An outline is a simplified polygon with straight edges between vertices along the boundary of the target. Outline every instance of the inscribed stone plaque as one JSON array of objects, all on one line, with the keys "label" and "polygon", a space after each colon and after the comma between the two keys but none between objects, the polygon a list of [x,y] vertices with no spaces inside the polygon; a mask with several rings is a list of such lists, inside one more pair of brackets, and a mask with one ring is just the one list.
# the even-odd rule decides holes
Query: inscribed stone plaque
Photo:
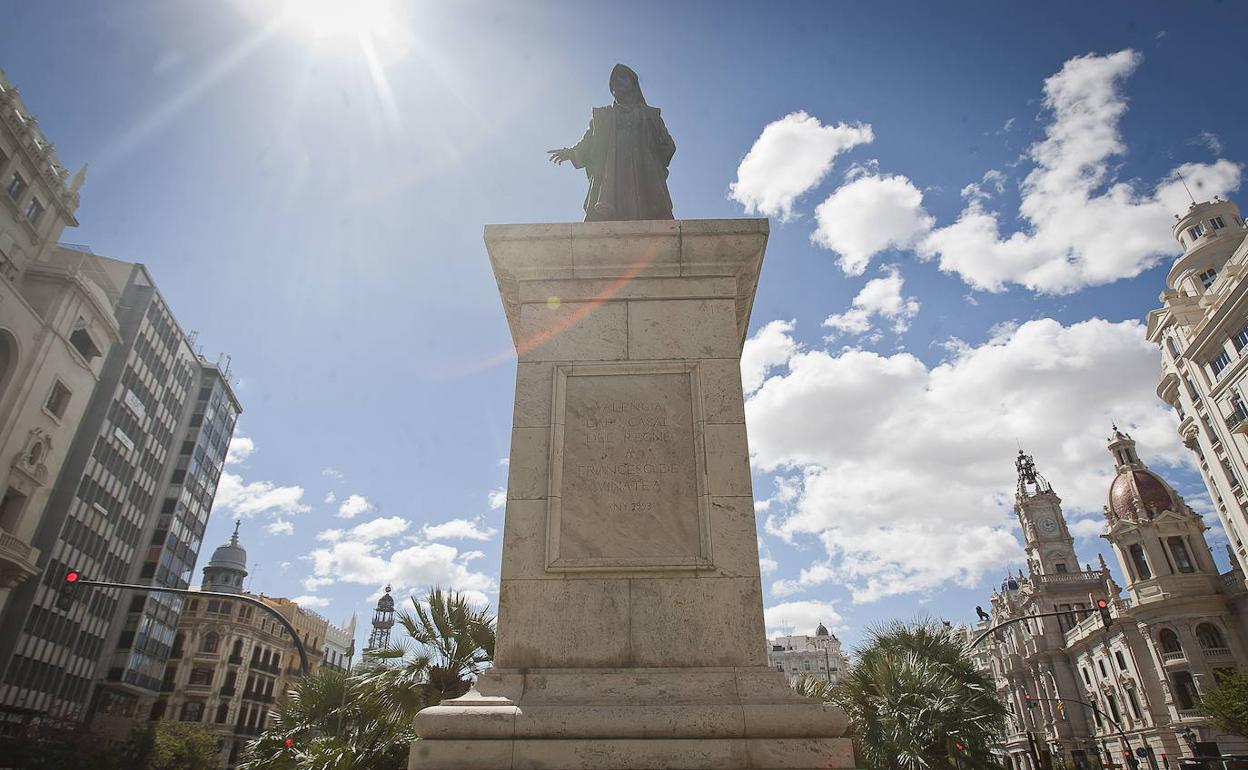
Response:
[{"label": "inscribed stone plaque", "polygon": [[625,366],[602,368],[588,377],[581,366],[559,379],[562,422],[555,440],[563,455],[552,502],[551,565],[574,568],[641,568],[649,566],[695,566],[707,564],[709,555],[702,504],[701,471],[692,368],[688,367],[650,367],[651,371],[631,373]]}]

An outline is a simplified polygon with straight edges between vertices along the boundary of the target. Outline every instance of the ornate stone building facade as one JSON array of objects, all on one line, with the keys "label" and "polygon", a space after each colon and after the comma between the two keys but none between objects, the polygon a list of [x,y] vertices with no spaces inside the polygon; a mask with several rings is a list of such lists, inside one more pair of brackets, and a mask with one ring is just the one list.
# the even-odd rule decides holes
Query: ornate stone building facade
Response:
[{"label": "ornate stone building facade", "polygon": [[[999,695],[1011,714],[999,746],[1005,764],[1013,770],[1040,770],[1063,765],[1080,769],[1126,764],[1126,753],[1148,770],[1163,770],[1184,756],[1248,751],[1245,740],[1221,733],[1195,710],[1199,693],[1227,669],[1248,664],[1248,595],[1241,570],[1219,574],[1204,536],[1205,525],[1170,486],[1142,462],[1129,435],[1114,429],[1108,445],[1117,470],[1107,497],[1105,538],[1110,542],[1127,583],[1125,598],[1105,563],[1080,568],[1058,497],[1030,458],[1020,451],[1015,509],[1024,533],[1029,569],[1006,579],[991,599],[991,619],[980,617],[979,630],[1027,615],[1057,612],[1056,616],[1024,620],[990,634],[977,652],[979,664],[992,674]],[[1106,599],[1113,623],[1105,628],[1095,602]]]},{"label": "ornate stone building facade", "polygon": [[1248,476],[1248,407],[1245,403],[1248,369],[1248,233],[1237,205],[1215,197],[1212,201],[1193,203],[1183,215],[1176,215],[1172,231],[1183,251],[1169,272],[1165,291],[1161,295],[1162,307],[1149,313],[1147,335],[1162,351],[1162,372],[1157,394],[1177,411],[1182,440],[1197,456],[1200,469],[1241,570],[1248,570],[1248,494],[1243,485]]},{"label": "ornate stone building facade", "polygon": [[814,635],[788,635],[769,640],[767,657],[769,665],[786,674],[792,686],[803,676],[807,675],[835,684],[843,677],[848,667],[848,661],[842,650],[840,640],[821,623],[817,627]]},{"label": "ornate stone building facade", "polygon": [[119,338],[118,324],[112,311],[119,292],[92,254],[57,250],[56,245],[65,228],[77,226],[76,214],[85,168],[72,181],[5,74],[0,70],[0,614],[5,610],[13,589],[37,573],[43,555],[34,540],[50,494],[108,354]]},{"label": "ornate stone building facade", "polygon": [[[220,737],[222,767],[234,767],[245,742],[264,731],[274,707],[303,672],[297,648],[284,628],[267,613],[250,603],[206,596],[188,599],[180,620],[157,699],[151,709],[150,719],[202,723]],[[237,525],[230,542],[218,547],[204,569],[202,590],[250,596],[271,605],[296,628],[307,649],[310,672],[327,663],[324,650],[329,633],[340,639],[347,632],[289,600],[248,594],[242,590],[247,573],[247,553],[239,542]]]}]

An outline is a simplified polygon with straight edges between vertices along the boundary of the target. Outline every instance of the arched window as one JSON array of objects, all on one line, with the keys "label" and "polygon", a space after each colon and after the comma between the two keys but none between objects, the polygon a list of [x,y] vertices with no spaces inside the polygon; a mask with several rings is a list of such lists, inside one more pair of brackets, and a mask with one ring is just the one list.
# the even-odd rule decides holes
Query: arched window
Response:
[{"label": "arched window", "polygon": [[241,660],[241,656],[243,644],[243,639],[237,639],[234,644],[231,657]]},{"label": "arched window", "polygon": [[185,634],[180,632],[175,635],[171,656],[171,657],[178,658],[182,656],[185,642]]},{"label": "arched window", "polygon": [[1137,543],[1130,546],[1128,550],[1132,564],[1137,574],[1137,578],[1142,580],[1151,578],[1151,572],[1142,545]]},{"label": "arched window", "polygon": [[1201,623],[1196,628],[1196,636],[1199,644],[1202,650],[1225,649],[1227,646],[1225,639],[1220,630],[1215,626],[1209,623]]},{"label": "arched window", "polygon": [[1172,536],[1167,539],[1167,543],[1174,560],[1175,565],[1180,573],[1193,573],[1195,569],[1185,542],[1183,538],[1178,536]]},{"label": "arched window", "polygon": [[1167,628],[1160,631],[1158,638],[1160,647],[1163,655],[1178,654],[1182,654],[1183,650],[1177,635],[1173,630]]},{"label": "arched window", "polygon": [[214,632],[209,632],[203,639],[201,645],[201,651],[203,652],[212,653],[217,651],[219,642],[219,636]]}]

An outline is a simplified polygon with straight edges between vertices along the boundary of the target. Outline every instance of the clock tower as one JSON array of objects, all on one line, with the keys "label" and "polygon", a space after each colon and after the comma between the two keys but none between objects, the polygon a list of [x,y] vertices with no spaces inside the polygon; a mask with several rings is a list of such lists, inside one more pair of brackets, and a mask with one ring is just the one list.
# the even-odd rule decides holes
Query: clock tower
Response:
[{"label": "clock tower", "polygon": [[1053,491],[1050,485],[1036,469],[1033,458],[1020,449],[1016,462],[1018,477],[1015,502],[1015,510],[1023,531],[1029,570],[1032,574],[1048,575],[1080,571],[1078,559],[1073,546],[1073,538],[1068,529],[1061,507],[1061,500]]}]

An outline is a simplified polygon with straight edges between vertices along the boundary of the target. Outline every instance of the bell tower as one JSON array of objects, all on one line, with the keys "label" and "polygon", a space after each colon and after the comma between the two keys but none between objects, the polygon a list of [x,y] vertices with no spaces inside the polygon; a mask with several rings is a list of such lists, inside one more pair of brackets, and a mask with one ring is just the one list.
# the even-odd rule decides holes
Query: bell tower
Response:
[{"label": "bell tower", "polygon": [[1015,503],[1015,511],[1023,531],[1029,570],[1032,574],[1049,575],[1079,571],[1079,563],[1061,506],[1061,499],[1054,493],[1050,484],[1037,470],[1032,456],[1020,450],[1015,462],[1018,475]]}]

